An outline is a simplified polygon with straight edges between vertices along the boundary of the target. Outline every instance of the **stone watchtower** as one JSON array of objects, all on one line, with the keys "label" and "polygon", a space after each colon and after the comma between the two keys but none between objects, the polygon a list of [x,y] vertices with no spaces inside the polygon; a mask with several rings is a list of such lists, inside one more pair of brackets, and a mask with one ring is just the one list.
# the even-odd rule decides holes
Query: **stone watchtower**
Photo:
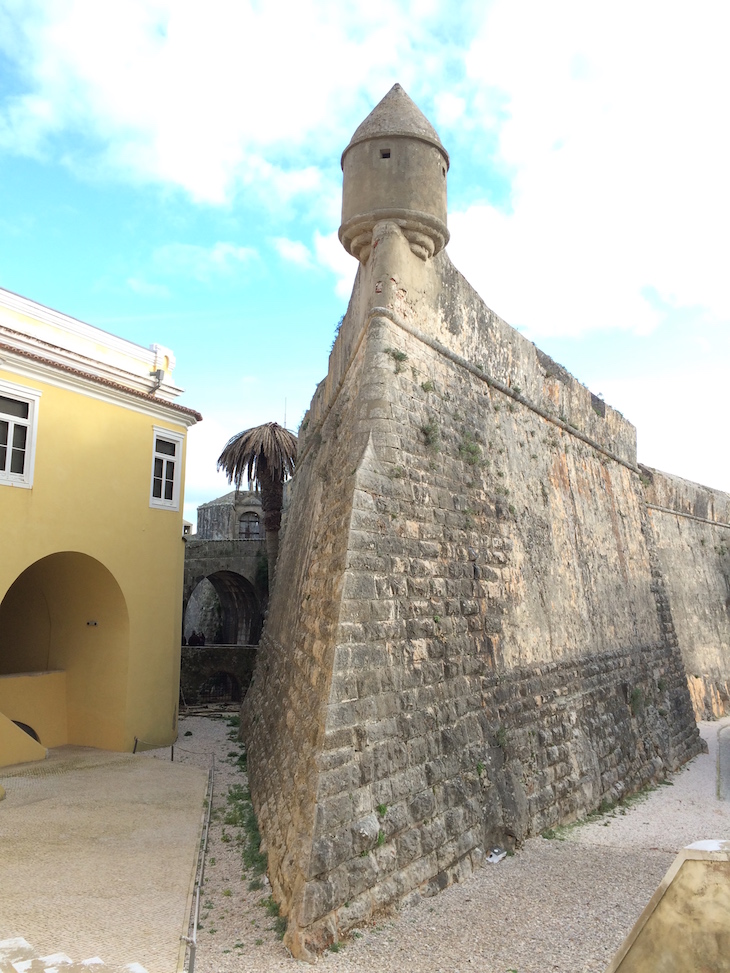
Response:
[{"label": "stone watchtower", "polygon": [[298,459],[287,523],[252,686],[241,711],[252,798],[267,849],[272,892],[288,922],[285,942],[295,957],[307,959],[385,908],[414,902],[466,877],[493,845],[517,846],[528,836],[577,817],[646,783],[698,752],[699,742],[636,455],[634,427],[490,310],[449,261],[446,198],[447,154],[431,124],[397,84],[356,130],[342,157],[344,187],[340,241],[360,262],[352,295],[329,358],[329,368],[300,427]]},{"label": "stone watchtower", "polygon": [[343,182],[342,224],[339,230],[339,238],[346,250],[365,264],[371,252],[373,227],[386,219],[397,224],[408,241],[413,253],[425,259],[439,253],[448,244],[446,175],[449,165],[449,157],[433,127],[399,84],[395,85],[356,130],[342,156]]}]

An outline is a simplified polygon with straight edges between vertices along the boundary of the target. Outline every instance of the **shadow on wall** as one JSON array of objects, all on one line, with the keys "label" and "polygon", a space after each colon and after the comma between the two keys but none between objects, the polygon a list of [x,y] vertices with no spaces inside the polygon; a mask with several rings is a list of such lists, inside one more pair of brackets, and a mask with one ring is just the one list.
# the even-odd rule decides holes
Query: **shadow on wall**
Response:
[{"label": "shadow on wall", "polygon": [[243,699],[251,682],[257,650],[256,646],[186,646],[182,646],[180,700],[182,706],[210,704],[237,703]]},{"label": "shadow on wall", "polygon": [[[46,747],[68,743],[111,749],[125,749],[124,729],[129,646],[129,623],[126,602],[114,577],[99,561],[78,552],[60,552],[44,558],[27,568],[11,586],[0,605],[0,676],[23,675],[16,685],[3,678],[0,690],[0,711],[11,719],[34,727]],[[60,674],[58,679],[29,679],[27,674],[52,673]]]}]

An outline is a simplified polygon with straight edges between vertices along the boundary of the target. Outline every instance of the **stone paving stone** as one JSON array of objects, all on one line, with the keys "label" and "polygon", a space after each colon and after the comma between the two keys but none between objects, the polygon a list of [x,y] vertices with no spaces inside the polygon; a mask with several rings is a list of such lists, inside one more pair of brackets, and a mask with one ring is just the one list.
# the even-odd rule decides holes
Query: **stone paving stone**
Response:
[{"label": "stone paving stone", "polygon": [[0,807],[0,948],[0,972],[6,973],[6,955],[13,941],[22,954],[10,963],[9,973],[34,973],[47,957],[50,967],[69,972],[73,967],[61,963],[57,954],[62,953],[88,971],[103,960],[106,970],[134,967],[138,973],[172,973],[178,966],[181,935],[187,931],[190,895],[199,845],[207,775],[202,768],[76,747],[63,747],[50,751],[48,761],[7,770],[1,781],[8,795]]},{"label": "stone paving stone", "polygon": [[98,957],[92,957],[75,963],[65,952],[39,957],[31,945],[20,936],[9,939],[0,941],[0,973],[57,973],[61,970],[65,973],[149,973],[146,969],[137,963],[129,964],[123,968],[113,968],[108,966]]}]

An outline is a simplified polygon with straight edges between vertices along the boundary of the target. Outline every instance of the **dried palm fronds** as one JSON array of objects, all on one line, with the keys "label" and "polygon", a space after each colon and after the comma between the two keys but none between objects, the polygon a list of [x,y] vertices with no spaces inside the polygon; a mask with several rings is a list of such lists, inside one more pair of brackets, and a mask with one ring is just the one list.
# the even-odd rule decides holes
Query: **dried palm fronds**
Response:
[{"label": "dried palm fronds", "polygon": [[244,477],[259,487],[265,481],[282,483],[294,473],[297,451],[297,439],[295,435],[275,422],[270,422],[238,433],[227,442],[217,461],[217,470],[223,470],[236,489],[240,489]]}]

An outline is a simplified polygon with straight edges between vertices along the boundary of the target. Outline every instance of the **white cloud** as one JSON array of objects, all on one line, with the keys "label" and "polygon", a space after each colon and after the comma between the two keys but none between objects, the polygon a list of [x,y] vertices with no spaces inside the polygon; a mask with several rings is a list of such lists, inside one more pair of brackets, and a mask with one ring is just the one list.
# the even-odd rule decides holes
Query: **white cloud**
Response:
[{"label": "white cloud", "polygon": [[54,114],[54,107],[51,100],[32,94],[8,98],[6,112],[0,115],[0,148],[10,149],[28,157],[42,157],[42,147],[46,136],[58,128]]},{"label": "white cloud", "polygon": [[279,237],[272,240],[275,248],[281,257],[285,260],[305,268],[309,268],[313,266],[311,251],[300,241],[292,240],[287,238]]},{"label": "white cloud", "polygon": [[703,366],[687,368],[678,367],[649,371],[640,377],[622,378],[607,374],[599,380],[607,401],[618,408],[637,429],[638,458],[639,462],[720,490],[730,491],[730,465],[727,458],[727,450],[717,441],[718,429],[711,421],[698,420],[698,412],[688,407],[688,399],[679,391],[686,389],[701,390],[701,410],[706,417],[722,416],[726,411],[727,387],[727,362],[709,363]]},{"label": "white cloud", "polygon": [[[373,0],[365,20],[357,7],[328,0],[303,0],[282,6],[245,0],[211,0],[204,9],[195,0],[129,0],[114,4],[100,4],[95,0],[69,0],[52,4],[28,0],[15,11],[13,31],[0,32],[0,50],[18,62],[26,90],[2,107],[0,126],[4,145],[20,153],[39,152],[58,131],[87,137],[86,145],[67,154],[71,164],[85,169],[89,152],[120,177],[179,185],[195,199],[220,204],[231,199],[237,186],[255,184],[269,187],[272,204],[280,197],[317,190],[321,178],[314,159],[341,147],[343,118],[349,126],[353,105],[371,105],[395,79],[390,77],[391,66],[411,62],[409,55],[419,36],[434,44],[425,24],[433,12],[425,8],[414,18],[407,6]],[[418,74],[414,64],[407,73]]]},{"label": "white cloud", "polygon": [[170,296],[170,291],[165,285],[153,284],[146,281],[140,278],[132,277],[127,279],[127,284],[132,291],[142,296],[151,297],[166,298]]},{"label": "white cloud", "polygon": [[245,264],[259,256],[255,249],[218,241],[213,247],[209,248],[190,244],[174,243],[164,245],[156,249],[153,254],[153,264],[159,272],[171,274],[187,274],[202,282],[206,282],[216,275],[231,273],[236,264]]},{"label": "white cloud", "polygon": [[446,126],[452,126],[459,123],[464,115],[466,107],[466,102],[464,98],[453,94],[449,92],[443,92],[435,95],[434,102],[436,111],[434,122],[437,127]]},{"label": "white cloud", "polygon": [[[725,52],[730,6],[701,0],[688,9],[656,0],[619,0],[607,6],[576,0],[503,0],[460,7],[461,33],[475,27],[460,49],[446,0],[372,0],[366,19],[357,5],[308,0],[282,6],[246,0],[210,0],[204,10],[193,0],[133,0],[99,5],[98,0],[6,0],[0,15],[0,49],[22,79],[14,93],[0,100],[0,146],[19,153],[63,160],[86,176],[100,169],[116,178],[179,187],[197,201],[229,205],[240,192],[272,209],[303,199],[309,225],[333,226],[337,204],[332,165],[356,125],[396,79],[431,111],[445,144],[470,145],[459,155],[452,149],[452,180],[472,149],[482,167],[450,216],[452,257],[497,312],[535,338],[547,335],[578,335],[599,329],[651,332],[660,318],[655,305],[696,306],[718,320],[730,320],[730,290],[725,283],[730,259],[730,140],[725,136],[730,63]],[[216,255],[178,246],[158,258],[205,279],[242,259],[239,248]],[[314,237],[315,258],[338,275],[337,294],[347,297],[355,266],[330,233]],[[286,259],[305,261],[305,249],[290,250]],[[507,186],[508,200],[500,199],[499,178]]]},{"label": "white cloud", "polygon": [[216,471],[217,459],[230,436],[217,417],[208,417],[203,423],[193,426],[189,431],[187,439],[184,517],[195,525],[197,521],[196,507],[223,495],[232,489],[224,474]]},{"label": "white cloud", "polygon": [[333,272],[337,278],[335,289],[336,294],[345,300],[349,299],[353,286],[358,264],[356,260],[345,251],[340,242],[337,233],[333,233],[325,235],[315,230],[314,241],[314,249],[318,262]]},{"label": "white cloud", "polygon": [[[196,506],[229,492],[232,488],[223,474],[216,471],[217,459],[228,440],[241,431],[265,422],[276,421],[295,431],[323,374],[297,361],[287,367],[279,363],[274,373],[265,371],[260,362],[249,359],[244,367],[256,369],[233,376],[222,367],[219,387],[211,389],[210,383],[198,377],[188,385],[185,403],[203,409],[203,421],[190,428],[188,435],[185,494],[185,518],[196,523]],[[326,355],[321,365],[326,370]]]},{"label": "white cloud", "polygon": [[490,205],[471,206],[451,216],[453,258],[492,306],[511,323],[525,326],[531,337],[578,334],[605,328],[648,332],[657,324],[657,313],[642,296],[650,288],[668,305],[701,307],[719,318],[730,320],[730,292],[725,283],[730,254],[726,228],[730,220],[730,142],[719,119],[726,117],[730,72],[724,41],[730,26],[730,7],[702,2],[685,15],[680,7],[655,2],[631,3],[625,0],[603,7],[574,0],[559,0],[552,4],[501,0],[493,5],[465,60],[471,85],[501,90],[506,99],[506,115],[499,131],[499,154],[511,178],[510,206],[500,210]]}]

